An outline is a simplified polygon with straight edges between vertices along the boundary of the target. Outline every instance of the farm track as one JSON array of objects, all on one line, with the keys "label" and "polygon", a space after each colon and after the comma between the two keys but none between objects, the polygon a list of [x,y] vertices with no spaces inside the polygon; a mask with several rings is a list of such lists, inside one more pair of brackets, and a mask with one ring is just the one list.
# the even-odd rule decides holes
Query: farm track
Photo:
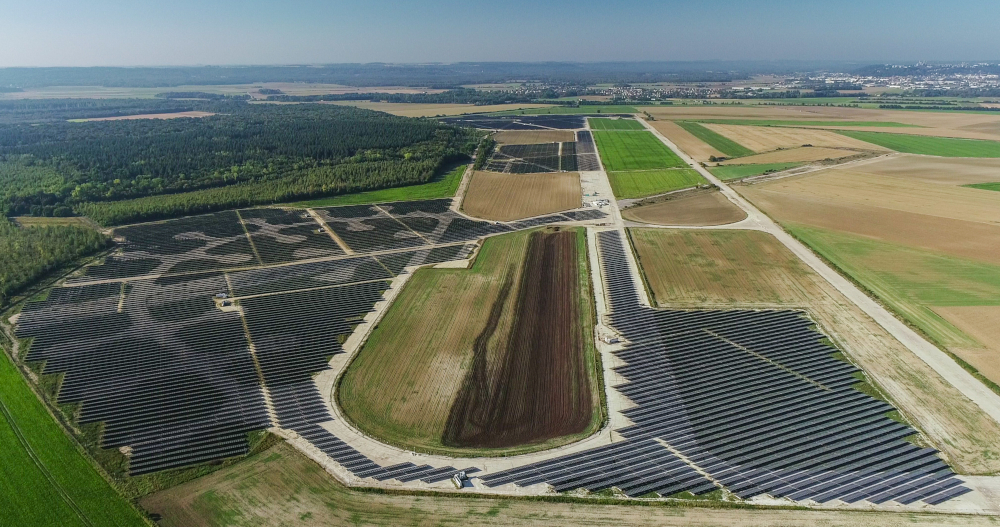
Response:
[{"label": "farm track", "polygon": [[576,234],[570,230],[551,234],[539,232],[532,234],[517,295],[515,318],[509,335],[502,342],[498,357],[491,360],[489,346],[495,335],[512,283],[505,283],[491,310],[486,327],[475,340],[473,364],[449,416],[443,443],[456,446],[480,448],[500,448],[533,443],[556,437],[582,432],[590,421],[592,405],[583,355],[584,347],[576,330],[579,306]]}]

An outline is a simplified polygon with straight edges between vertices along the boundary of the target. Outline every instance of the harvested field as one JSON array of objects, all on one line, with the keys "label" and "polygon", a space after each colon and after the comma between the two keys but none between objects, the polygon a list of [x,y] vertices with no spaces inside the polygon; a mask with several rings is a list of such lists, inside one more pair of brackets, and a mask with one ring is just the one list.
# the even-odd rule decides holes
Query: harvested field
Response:
[{"label": "harvested field", "polygon": [[657,120],[650,123],[654,128],[672,142],[683,151],[698,161],[703,162],[708,162],[711,157],[724,157],[725,155],[692,134],[672,121],[662,120]]},{"label": "harvested field", "polygon": [[536,231],[530,235],[516,300],[510,334],[493,350],[490,345],[504,326],[500,319],[514,286],[508,277],[490,311],[486,326],[476,338],[473,349],[472,364],[452,407],[443,436],[443,443],[450,446],[480,448],[507,448],[585,432],[593,420],[594,394],[589,385],[584,334],[580,329],[581,315],[579,233],[571,231],[552,232]]},{"label": "harvested field", "polygon": [[953,157],[988,158],[995,158],[1000,157],[1000,141],[988,141],[973,139],[938,137],[926,137],[902,134],[865,131],[845,131],[839,133],[847,136],[899,152],[934,156]]},{"label": "harvested field", "polygon": [[992,306],[934,306],[932,310],[957,328],[978,342],[981,346],[969,347],[954,346],[949,349],[962,359],[970,364],[992,382],[1000,384],[1000,305]]},{"label": "harvested field", "polygon": [[581,206],[582,192],[578,173],[569,172],[538,174],[507,174],[492,172],[477,171],[473,176],[463,202],[463,210],[469,215],[480,218],[499,221],[509,221],[577,208]]},{"label": "harvested field", "polygon": [[696,137],[718,150],[722,152],[728,157],[739,157],[748,156],[754,154],[755,152],[728,138],[719,134],[712,130],[696,122],[686,121],[678,121],[677,124]]},{"label": "harvested field", "polygon": [[395,103],[362,101],[336,101],[329,104],[336,104],[356,107],[389,113],[400,116],[411,117],[430,117],[442,115],[461,115],[465,114],[506,111],[525,109],[533,109],[550,108],[552,105],[540,104],[506,104],[490,105],[456,104]]},{"label": "harvested field", "polygon": [[[591,296],[587,274],[584,231],[575,230],[538,230],[490,238],[486,242],[471,269],[423,269],[415,273],[341,379],[336,395],[346,417],[363,431],[386,442],[414,450],[460,455],[538,450],[579,439],[597,429],[602,419],[596,379],[599,366],[593,349]],[[498,408],[483,407],[478,396],[498,386],[520,387],[490,401],[518,408],[503,407],[504,417],[494,413]],[[494,444],[476,440],[482,429],[497,431]],[[544,348],[552,354],[536,352],[537,344],[559,336],[558,346]],[[530,373],[519,370],[525,359],[543,361]],[[561,264],[545,269],[536,267],[554,258]],[[548,417],[559,418],[562,424],[547,423]],[[533,392],[541,387],[551,391],[543,394]],[[490,368],[484,379],[483,360]],[[568,286],[571,277],[576,277],[575,287]],[[446,429],[454,433],[444,442]],[[587,423],[579,427],[585,413]],[[522,290],[527,283],[533,291]]]},{"label": "harvested field", "polygon": [[891,176],[916,181],[949,185],[962,185],[979,183],[989,181],[1000,181],[1000,159],[988,158],[945,158],[905,155],[896,155],[878,161],[853,167],[850,170],[877,176]]},{"label": "harvested field", "polygon": [[140,502],[145,509],[160,516],[157,524],[166,527],[205,527],[223,525],[292,525],[313,523],[319,525],[407,525],[427,527],[445,524],[460,524],[467,527],[504,525],[521,526],[552,525],[554,517],[562,525],[614,525],[622,527],[646,527],[651,525],[675,527],[703,527],[723,525],[734,527],[783,527],[803,525],[823,525],[831,527],[934,525],[961,526],[993,525],[993,517],[912,512],[904,514],[835,510],[785,510],[714,508],[699,506],[600,505],[596,504],[461,496],[426,496],[356,491],[344,486],[315,463],[284,442],[244,462],[144,498]]},{"label": "harvested field", "polygon": [[673,307],[803,307],[827,334],[878,383],[906,416],[959,472],[979,474],[994,473],[1000,469],[997,445],[1000,440],[1000,426],[845,298],[827,282],[806,267],[783,246],[767,234],[751,231],[674,231],[667,229],[629,229],[648,284],[658,305]]},{"label": "harvested field", "polygon": [[496,133],[493,137],[496,142],[501,145],[516,145],[535,144],[557,142],[575,142],[575,132],[568,130],[545,130],[533,131],[511,130],[503,130]]},{"label": "harvested field", "polygon": [[624,209],[621,215],[626,219],[638,222],[663,225],[704,226],[713,225],[721,225],[740,221],[746,217],[746,213],[736,206],[718,191],[697,191],[683,194],[675,198],[655,203]]},{"label": "harvested field", "polygon": [[845,136],[835,132],[825,130],[797,128],[762,127],[716,124],[705,124],[704,127],[729,139],[755,152],[761,153],[781,149],[800,147],[807,144],[817,147],[840,148],[874,151],[888,150],[882,147]]},{"label": "harvested field", "polygon": [[840,158],[857,155],[860,151],[837,148],[813,147],[796,147],[724,161],[718,164],[723,165],[739,165],[760,164],[806,162]]},{"label": "harvested field", "polygon": [[152,119],[198,118],[215,115],[214,113],[201,111],[186,111],[184,112],[165,113],[153,114],[145,114],[121,116],[84,119],[73,119],[72,122],[87,122],[106,121],[129,120]]}]

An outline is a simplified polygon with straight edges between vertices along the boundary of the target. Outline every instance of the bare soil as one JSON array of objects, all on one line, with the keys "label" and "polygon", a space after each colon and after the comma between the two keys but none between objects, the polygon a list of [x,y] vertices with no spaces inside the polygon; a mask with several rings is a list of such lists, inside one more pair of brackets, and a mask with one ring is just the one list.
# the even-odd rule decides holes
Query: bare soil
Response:
[{"label": "bare soil", "polygon": [[981,348],[970,348],[950,347],[951,351],[973,366],[982,374],[995,383],[1000,384],[1000,306],[937,306],[932,308],[935,312],[962,331],[982,344]]},{"label": "bare soil", "polygon": [[462,205],[465,212],[472,216],[490,220],[509,221],[577,208],[582,205],[582,193],[579,174],[574,172],[535,174],[505,174],[492,172],[476,171],[473,176]]},{"label": "bare soil", "polygon": [[688,193],[683,193],[675,198],[649,204],[644,204],[634,207],[627,208],[622,211],[623,218],[637,222],[661,225],[696,226],[722,225],[740,221],[746,218],[746,213],[731,202],[719,191],[697,191]]},{"label": "bare soil", "polygon": [[491,350],[490,342],[499,336],[498,329],[506,298],[511,292],[513,284],[506,282],[493,306],[486,326],[475,340],[472,365],[453,406],[444,432],[443,443],[450,446],[481,448],[501,448],[541,442],[552,438],[584,432],[591,421],[593,409],[586,365],[585,347],[580,330],[580,301],[577,233],[570,231],[551,232],[535,231],[531,236],[519,287],[512,330],[506,341]]},{"label": "bare soil", "polygon": [[508,130],[496,132],[493,137],[498,144],[505,145],[513,145],[536,144],[556,142],[575,142],[575,132],[570,130],[540,130],[536,131],[530,130]]}]

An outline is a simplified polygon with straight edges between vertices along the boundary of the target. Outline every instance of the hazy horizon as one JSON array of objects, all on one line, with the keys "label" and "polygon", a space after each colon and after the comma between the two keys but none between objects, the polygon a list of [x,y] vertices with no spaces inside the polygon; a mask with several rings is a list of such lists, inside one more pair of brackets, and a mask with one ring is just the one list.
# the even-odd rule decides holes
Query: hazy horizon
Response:
[{"label": "hazy horizon", "polygon": [[379,0],[361,3],[296,1],[280,5],[227,0],[205,3],[182,0],[173,3],[140,5],[119,0],[98,0],[84,4],[60,0],[41,4],[5,1],[0,19],[0,67],[164,66],[383,63],[673,61],[837,61],[870,63],[928,61],[981,61],[1000,50],[1000,35],[994,30],[1000,20],[998,4],[980,0],[951,3],[886,1],[877,3],[843,0],[816,5],[806,2],[710,0],[693,3],[624,1],[612,4],[590,1],[531,3],[519,0],[498,4],[442,0],[406,5]]}]

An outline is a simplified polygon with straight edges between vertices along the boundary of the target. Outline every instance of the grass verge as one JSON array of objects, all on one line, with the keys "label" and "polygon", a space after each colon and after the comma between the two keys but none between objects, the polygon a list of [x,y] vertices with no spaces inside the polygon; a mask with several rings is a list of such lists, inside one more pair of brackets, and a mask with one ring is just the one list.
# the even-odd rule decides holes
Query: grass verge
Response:
[{"label": "grass verge", "polygon": [[974,188],[978,189],[996,191],[1000,191],[1000,182],[993,182],[989,183],[983,183],[963,185],[970,188]]},{"label": "grass verge", "polygon": [[774,163],[751,165],[737,165],[709,167],[708,170],[714,175],[720,179],[725,181],[745,178],[759,175],[771,172],[776,172],[785,170],[803,165],[805,163],[799,162],[788,162],[786,163]]}]

